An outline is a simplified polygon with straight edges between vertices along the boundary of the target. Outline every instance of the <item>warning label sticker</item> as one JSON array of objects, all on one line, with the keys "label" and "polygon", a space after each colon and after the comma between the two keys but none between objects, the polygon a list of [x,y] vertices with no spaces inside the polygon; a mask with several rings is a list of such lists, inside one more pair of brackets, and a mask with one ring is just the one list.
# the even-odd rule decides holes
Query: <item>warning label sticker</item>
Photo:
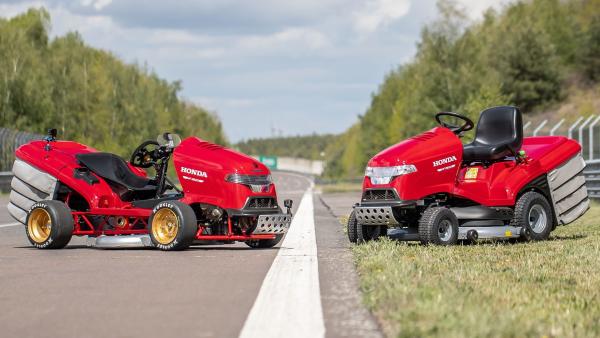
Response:
[{"label": "warning label sticker", "polygon": [[466,171],[465,176],[464,178],[468,180],[471,179],[471,180],[476,179],[477,179],[478,173],[479,168],[475,167],[474,168],[470,168]]}]

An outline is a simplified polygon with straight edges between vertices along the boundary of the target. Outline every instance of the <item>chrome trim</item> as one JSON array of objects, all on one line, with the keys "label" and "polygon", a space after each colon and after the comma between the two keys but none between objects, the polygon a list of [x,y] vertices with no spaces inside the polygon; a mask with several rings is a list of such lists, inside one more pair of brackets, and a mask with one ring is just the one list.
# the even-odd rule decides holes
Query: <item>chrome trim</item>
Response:
[{"label": "chrome trim", "polygon": [[91,247],[100,248],[104,248],[108,249],[113,248],[130,248],[151,247],[153,246],[149,235],[131,235],[109,236],[103,235],[96,237],[88,237],[87,242],[87,246]]}]

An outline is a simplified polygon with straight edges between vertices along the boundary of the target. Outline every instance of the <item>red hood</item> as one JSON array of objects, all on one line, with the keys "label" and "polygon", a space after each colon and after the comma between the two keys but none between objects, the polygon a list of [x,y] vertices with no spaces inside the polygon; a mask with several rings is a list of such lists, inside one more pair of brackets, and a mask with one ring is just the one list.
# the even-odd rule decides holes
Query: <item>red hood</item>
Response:
[{"label": "red hood", "polygon": [[181,158],[183,164],[191,166],[197,166],[197,169],[216,171],[225,174],[236,173],[254,175],[266,175],[270,174],[269,169],[263,164],[257,160],[247,155],[235,151],[231,149],[202,140],[196,137],[191,137],[184,140],[175,150],[174,154],[176,158]]},{"label": "red hood", "polygon": [[382,151],[376,155],[368,162],[368,166],[373,167],[385,167],[406,164],[412,164],[416,165],[420,163],[428,166],[427,160],[432,161],[449,152],[456,152],[462,148],[460,141],[449,129],[438,127],[424,133],[410,138],[392,146]]}]

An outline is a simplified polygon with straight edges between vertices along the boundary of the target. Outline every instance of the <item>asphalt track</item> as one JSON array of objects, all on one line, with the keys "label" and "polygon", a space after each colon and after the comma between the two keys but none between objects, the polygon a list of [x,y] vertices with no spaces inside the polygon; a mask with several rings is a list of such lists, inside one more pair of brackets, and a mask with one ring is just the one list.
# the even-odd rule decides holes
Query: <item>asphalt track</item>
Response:
[{"label": "asphalt track", "polygon": [[[0,197],[0,337],[151,337],[163,336],[198,337],[238,337],[247,321],[253,320],[249,314],[255,303],[262,309],[268,309],[269,304],[292,311],[313,311],[321,314],[326,337],[380,337],[380,332],[373,318],[361,305],[355,272],[342,228],[320,194],[315,193],[310,200],[310,214],[302,217],[314,217],[313,244],[318,253],[318,280],[321,286],[315,289],[302,284],[294,285],[304,279],[286,278],[292,283],[281,287],[299,288],[297,296],[302,298],[302,290],[313,290],[322,301],[309,304],[314,308],[300,308],[291,301],[269,298],[269,278],[265,278],[279,252],[295,247],[252,250],[242,243],[231,245],[196,246],[182,252],[163,252],[149,249],[103,250],[85,247],[85,238],[74,238],[65,250],[37,250],[29,245],[22,226],[15,226],[5,207],[7,197]],[[293,198],[295,212],[311,183],[307,177],[291,173],[274,173],[279,199]],[[270,325],[284,327],[287,337],[302,337],[313,331],[273,321]],[[273,296],[286,295],[273,289]],[[296,245],[294,241],[288,241],[290,246]]]}]

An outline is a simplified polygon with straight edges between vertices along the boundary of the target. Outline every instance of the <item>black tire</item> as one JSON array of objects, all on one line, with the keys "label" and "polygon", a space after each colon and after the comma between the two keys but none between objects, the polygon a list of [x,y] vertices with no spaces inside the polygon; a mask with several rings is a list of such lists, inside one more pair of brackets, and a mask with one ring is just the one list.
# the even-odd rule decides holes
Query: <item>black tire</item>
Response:
[{"label": "black tire", "polygon": [[[192,244],[195,239],[196,233],[198,228],[196,216],[192,208],[188,205],[179,201],[167,201],[156,204],[148,223],[148,230],[153,245],[157,248],[164,251],[172,251],[185,250]],[[177,231],[173,234],[167,235],[163,237],[159,228],[163,222],[167,222],[164,217],[170,217],[174,214],[177,221]],[[171,214],[166,210],[169,210],[173,213]]]},{"label": "black tire", "polygon": [[433,207],[427,209],[422,215],[419,221],[418,229],[420,240],[422,244],[453,245],[457,243],[458,237],[458,221],[454,213],[446,207]]},{"label": "black tire", "polygon": [[[35,203],[30,209],[27,216],[25,231],[29,242],[35,247],[39,249],[57,249],[64,248],[69,242],[72,236],[74,225],[73,217],[69,208],[63,202],[54,200],[48,200]],[[35,224],[46,223],[49,217],[50,227],[49,234],[47,234],[47,238],[43,239],[44,235],[40,231],[41,228]],[[45,225],[43,229],[47,229]]]},{"label": "black tire", "polygon": [[244,242],[250,247],[253,248],[271,248],[278,244],[280,242],[284,235],[282,234],[278,234],[274,239],[256,240],[252,240]]},{"label": "black tire", "polygon": [[356,222],[357,243],[364,243],[375,240],[379,239],[380,237],[387,236],[387,225],[363,225]]},{"label": "black tire", "polygon": [[357,228],[357,221],[354,209],[350,215],[348,219],[346,227],[347,229],[347,234],[350,242],[353,243],[357,243],[358,239]]},{"label": "black tire", "polygon": [[546,240],[549,236],[554,226],[553,214],[552,209],[547,199],[541,194],[534,191],[530,191],[519,197],[515,206],[514,215],[511,221],[511,226],[520,227],[524,229],[522,232],[520,240],[532,241]]}]

